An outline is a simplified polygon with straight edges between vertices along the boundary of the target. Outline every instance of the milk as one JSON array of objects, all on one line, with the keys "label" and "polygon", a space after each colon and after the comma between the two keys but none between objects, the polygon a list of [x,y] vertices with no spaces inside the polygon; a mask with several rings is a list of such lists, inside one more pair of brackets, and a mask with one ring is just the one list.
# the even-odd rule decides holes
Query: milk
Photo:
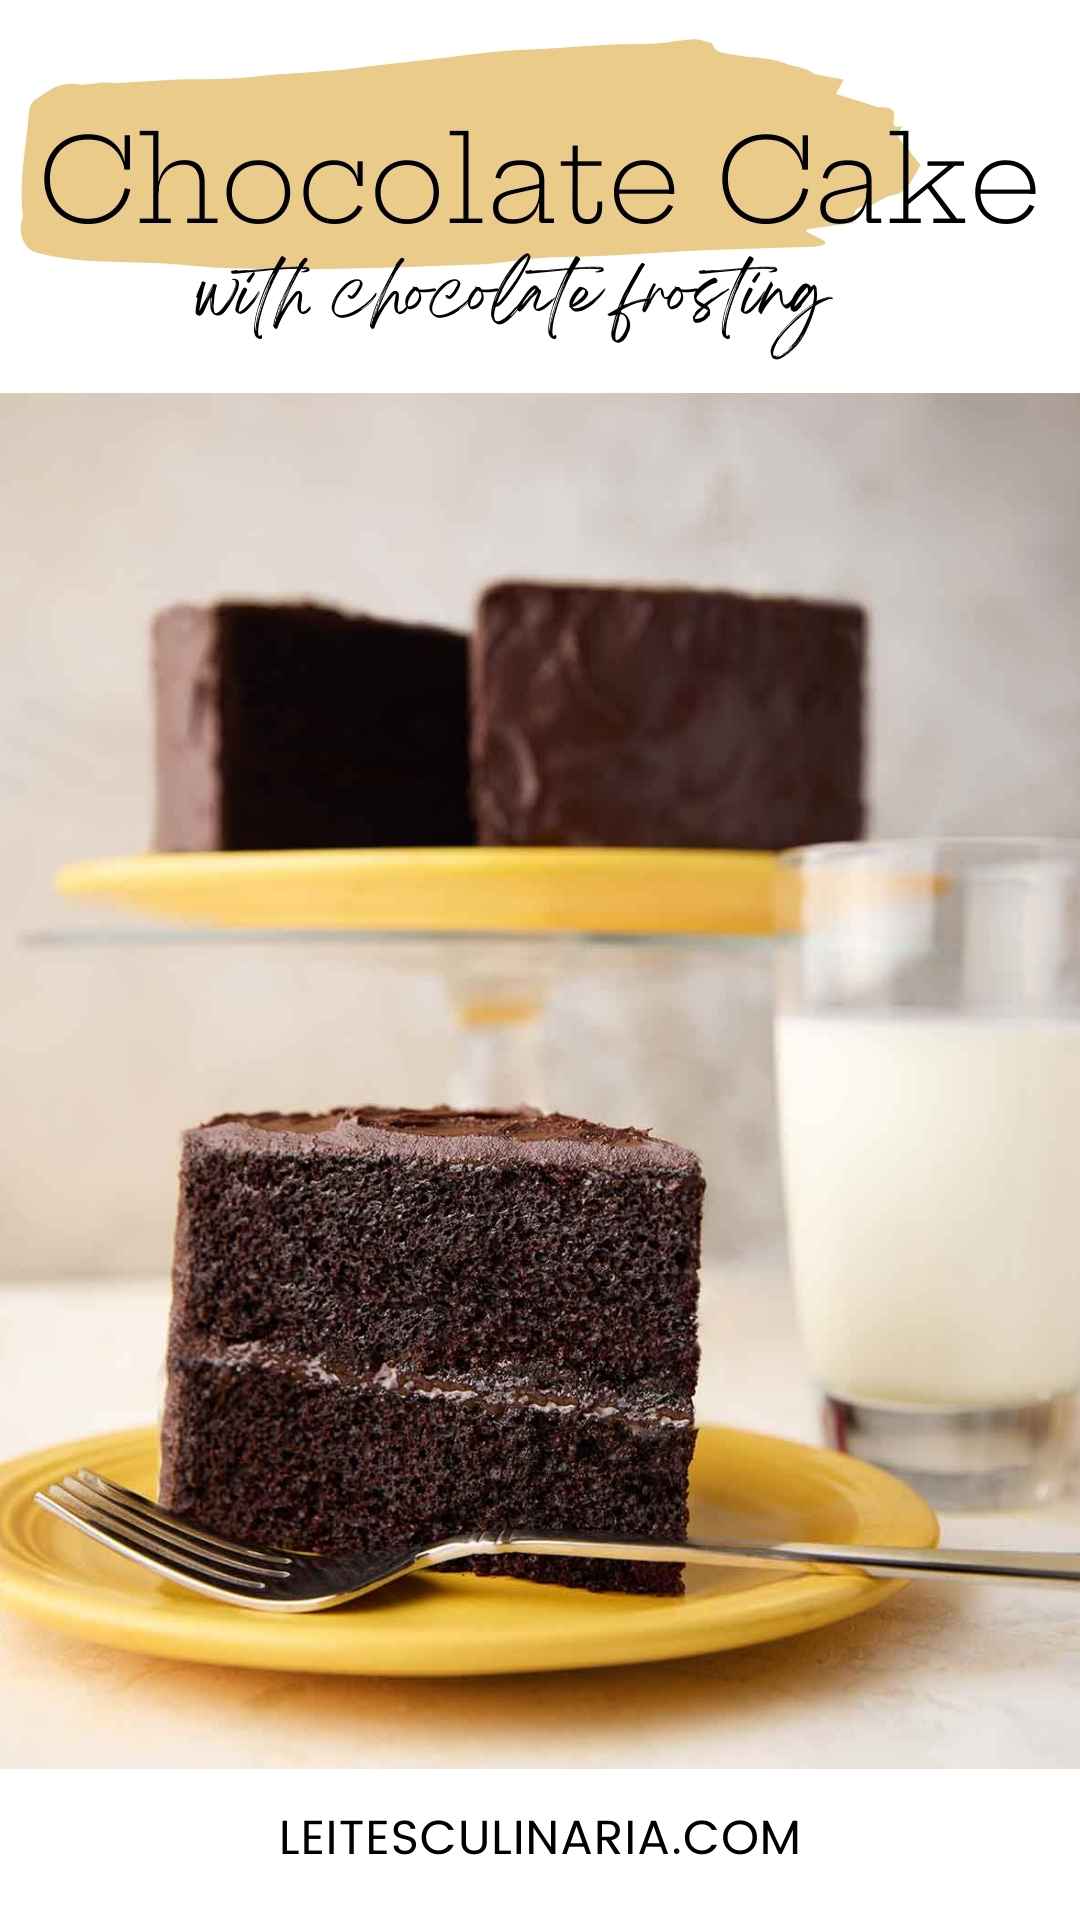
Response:
[{"label": "milk", "polygon": [[891,1009],[879,1013],[782,1014],[776,1032],[782,1151],[791,1256],[799,1313],[813,1373],[835,1397],[941,1406],[1006,1407],[1075,1388],[1080,1380],[1080,1020]]}]

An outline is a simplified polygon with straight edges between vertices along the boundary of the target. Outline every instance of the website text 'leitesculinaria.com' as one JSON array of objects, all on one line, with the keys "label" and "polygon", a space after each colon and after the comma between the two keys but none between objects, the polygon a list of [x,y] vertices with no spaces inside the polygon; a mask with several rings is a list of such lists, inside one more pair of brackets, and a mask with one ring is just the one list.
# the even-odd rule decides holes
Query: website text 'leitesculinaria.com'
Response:
[{"label": "website text 'leitesculinaria.com'", "polygon": [[341,1817],[281,1821],[281,1854],[290,1857],[341,1855],[361,1857],[464,1854],[518,1857],[573,1855],[628,1857],[652,1853],[666,1856],[728,1854],[797,1855],[799,1823],[737,1817],[725,1820],[699,1816],[674,1829],[653,1818],[557,1819],[486,1817],[430,1819]]}]

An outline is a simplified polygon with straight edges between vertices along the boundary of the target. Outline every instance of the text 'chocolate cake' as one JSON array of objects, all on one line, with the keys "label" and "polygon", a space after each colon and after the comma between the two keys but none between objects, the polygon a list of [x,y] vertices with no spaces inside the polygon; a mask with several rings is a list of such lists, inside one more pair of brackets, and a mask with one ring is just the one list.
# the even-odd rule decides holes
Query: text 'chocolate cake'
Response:
[{"label": "text 'chocolate cake'", "polygon": [[[702,1176],[694,1154],[644,1133],[532,1112],[399,1111],[366,1107],[318,1115],[225,1116],[184,1136],[160,1494],[166,1506],[227,1537],[312,1550],[371,1548],[516,1527],[685,1538],[697,1360],[696,1322]],[[518,1557],[475,1561],[473,1569],[613,1591],[680,1592],[679,1567]]]}]

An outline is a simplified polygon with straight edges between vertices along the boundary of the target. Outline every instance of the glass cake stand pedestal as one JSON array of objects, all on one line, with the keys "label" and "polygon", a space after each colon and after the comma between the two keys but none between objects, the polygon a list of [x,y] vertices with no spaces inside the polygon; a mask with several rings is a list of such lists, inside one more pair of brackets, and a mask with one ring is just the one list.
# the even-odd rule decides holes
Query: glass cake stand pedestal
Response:
[{"label": "glass cake stand pedestal", "polygon": [[459,1038],[445,1098],[460,1108],[546,1103],[542,1068],[544,1019],[555,984],[569,973],[646,966],[662,972],[673,954],[703,943],[765,940],[774,930],[774,859],[766,854],[713,850],[412,848],[204,854],[155,854],[80,862],[58,872],[57,891],[86,910],[120,908],[126,917],[90,923],[75,916],[68,928],[30,936],[36,944],[356,943],[371,966],[438,972],[446,986]]}]

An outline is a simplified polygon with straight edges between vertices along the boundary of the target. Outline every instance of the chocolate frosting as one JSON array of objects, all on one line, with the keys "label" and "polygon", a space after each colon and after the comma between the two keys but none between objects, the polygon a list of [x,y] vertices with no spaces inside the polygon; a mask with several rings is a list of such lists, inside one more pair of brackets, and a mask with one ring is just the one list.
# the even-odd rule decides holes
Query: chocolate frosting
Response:
[{"label": "chocolate frosting", "polygon": [[776,849],[809,841],[858,838],[862,831],[864,616],[853,606],[680,589],[511,584],[491,588],[481,601],[472,647],[471,701],[473,808],[479,839],[488,844],[711,846]]},{"label": "chocolate frosting", "polygon": [[624,1387],[616,1398],[601,1391],[581,1389],[572,1394],[477,1364],[467,1374],[433,1377],[390,1363],[362,1370],[332,1354],[305,1357],[284,1344],[261,1340],[230,1342],[210,1336],[184,1342],[185,1354],[197,1362],[241,1373],[254,1369],[285,1374],[311,1385],[366,1390],[373,1389],[437,1399],[484,1401],[496,1411],[509,1406],[531,1407],[550,1414],[562,1413],[593,1419],[619,1418],[631,1422],[689,1426],[694,1418],[691,1398],[658,1400],[647,1382]]},{"label": "chocolate frosting", "polygon": [[615,1128],[558,1112],[545,1115],[533,1107],[469,1111],[440,1106],[424,1109],[368,1107],[337,1108],[321,1114],[265,1112],[221,1115],[185,1135],[189,1145],[273,1152],[324,1151],[343,1154],[386,1154],[481,1163],[526,1158],[545,1164],[616,1170],[634,1167],[701,1176],[698,1160],[692,1152],[635,1127]]}]

